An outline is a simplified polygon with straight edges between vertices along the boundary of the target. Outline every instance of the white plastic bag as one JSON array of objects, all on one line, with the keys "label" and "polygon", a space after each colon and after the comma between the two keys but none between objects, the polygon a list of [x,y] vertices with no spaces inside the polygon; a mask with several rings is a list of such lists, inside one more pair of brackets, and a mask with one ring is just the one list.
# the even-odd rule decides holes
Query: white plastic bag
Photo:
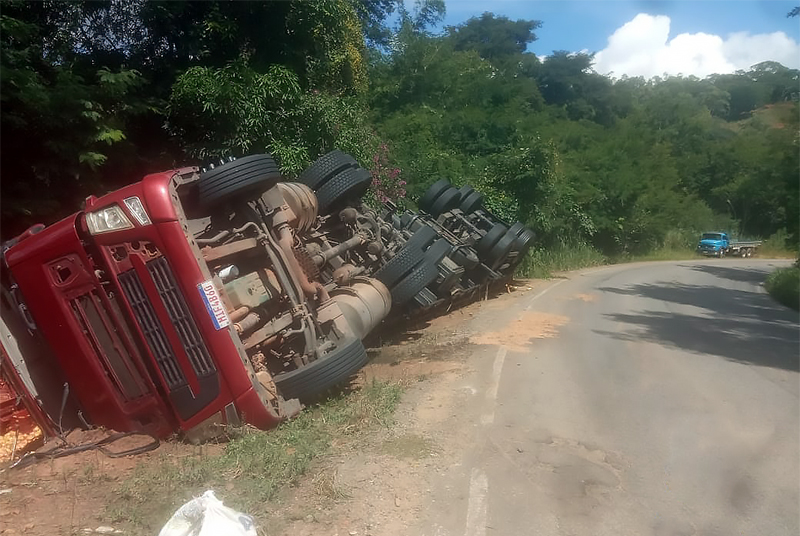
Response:
[{"label": "white plastic bag", "polygon": [[223,505],[222,501],[216,498],[213,490],[208,490],[202,495],[188,502],[178,509],[160,531],[159,536],[257,536],[254,521],[250,516],[236,511]]}]

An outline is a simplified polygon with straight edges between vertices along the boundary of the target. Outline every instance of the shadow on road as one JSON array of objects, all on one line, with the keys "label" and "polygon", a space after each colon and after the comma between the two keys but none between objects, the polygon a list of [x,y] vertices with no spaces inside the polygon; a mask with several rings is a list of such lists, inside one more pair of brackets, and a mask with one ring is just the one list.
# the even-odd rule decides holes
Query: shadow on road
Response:
[{"label": "shadow on road", "polygon": [[[709,274],[724,279],[740,282],[759,284],[763,282],[774,267],[770,264],[763,267],[755,268],[742,268],[730,266],[725,266],[724,264],[712,265],[704,264],[702,265],[679,265],[683,268],[688,268],[700,272]],[[724,260],[719,263],[724,263]]]},{"label": "shadow on road", "polygon": [[[800,327],[797,313],[777,304],[766,294],[757,290],[731,289],[713,285],[690,285],[672,282],[635,285],[623,288],[600,288],[605,292],[642,297],[665,302],[668,311],[648,311],[608,314],[606,318],[632,326],[626,332],[597,332],[613,338],[629,341],[646,341],[694,352],[719,356],[733,361],[796,371],[800,371]],[[719,277],[740,282],[758,283],[765,278],[765,271],[718,266],[686,266],[692,269],[706,272]]]}]

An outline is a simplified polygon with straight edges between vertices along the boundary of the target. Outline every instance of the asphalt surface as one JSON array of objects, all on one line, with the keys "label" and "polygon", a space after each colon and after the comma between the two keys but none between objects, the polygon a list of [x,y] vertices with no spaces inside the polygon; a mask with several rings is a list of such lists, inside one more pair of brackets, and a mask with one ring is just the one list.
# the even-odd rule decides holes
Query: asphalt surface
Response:
[{"label": "asphalt surface", "polygon": [[478,346],[468,360],[474,371],[458,388],[472,394],[460,402],[459,418],[470,423],[453,441],[459,443],[457,460],[433,479],[436,501],[420,515],[419,525],[409,533],[432,535],[648,535],[663,536],[800,535],[800,378],[800,332],[798,314],[772,301],[761,286],[768,272],[786,261],[712,259],[698,261],[625,265],[576,273],[532,291],[510,307],[475,320],[485,330],[502,330],[515,322],[554,319],[555,330],[541,338]]}]

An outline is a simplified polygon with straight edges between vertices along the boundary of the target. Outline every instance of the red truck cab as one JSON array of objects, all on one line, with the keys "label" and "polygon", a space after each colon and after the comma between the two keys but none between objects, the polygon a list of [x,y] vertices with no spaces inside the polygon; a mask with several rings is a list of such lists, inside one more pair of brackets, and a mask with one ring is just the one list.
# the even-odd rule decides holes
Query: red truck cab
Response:
[{"label": "red truck cab", "polygon": [[[259,154],[260,160],[244,160],[224,167],[224,193],[246,191],[247,196],[229,197],[208,213],[187,217],[183,209],[196,197],[201,175],[196,167],[151,174],[140,181],[98,198],[88,197],[84,210],[45,228],[35,227],[3,247],[3,316],[13,316],[24,332],[49,346],[51,382],[58,385],[61,378],[86,424],[124,431],[145,431],[163,437],[175,432],[203,436],[209,426],[245,423],[267,430],[301,408],[294,398],[324,390],[364,365],[367,355],[339,305],[343,297],[329,296],[328,289],[307,277],[296,258],[300,240],[298,222],[307,226],[317,218],[314,193],[301,185],[280,188],[273,173],[253,175],[250,169],[272,159]],[[376,280],[368,285],[388,297],[378,310],[371,310],[372,326],[389,311],[388,291]],[[236,278],[240,266],[246,275]],[[248,180],[241,189],[241,176]]]}]

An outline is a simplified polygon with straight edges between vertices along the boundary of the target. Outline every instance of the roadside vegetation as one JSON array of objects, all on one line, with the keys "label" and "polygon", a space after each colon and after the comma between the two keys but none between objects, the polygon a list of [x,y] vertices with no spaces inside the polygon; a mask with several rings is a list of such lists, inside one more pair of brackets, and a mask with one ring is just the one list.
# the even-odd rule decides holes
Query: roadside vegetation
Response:
[{"label": "roadside vegetation", "polygon": [[780,303],[795,310],[800,310],[800,260],[791,267],[779,269],[770,274],[765,283],[765,287],[771,296]]},{"label": "roadside vegetation", "polygon": [[592,71],[592,54],[555,51],[544,60],[526,51],[544,20],[513,20],[489,13],[443,29],[444,0],[419,0],[411,11],[400,0],[339,0],[268,2],[169,2],[133,0],[64,3],[5,1],[1,21],[2,154],[2,186],[2,231],[5,238],[38,221],[51,222],[74,211],[86,195],[103,193],[155,171],[186,164],[204,165],[223,156],[269,151],[290,179],[320,154],[337,147],[352,154],[373,176],[372,200],[412,205],[432,182],[444,178],[456,185],[471,184],[486,194],[486,204],[499,216],[527,224],[539,236],[525,275],[621,260],[684,257],[704,231],[726,231],[733,237],[768,238],[761,255],[772,256],[797,251],[800,214],[797,70],[767,61],[745,71],[706,77],[609,78]]},{"label": "roadside vegetation", "polygon": [[[393,413],[400,399],[403,387],[397,383],[373,382],[353,392],[339,395],[301,412],[298,417],[271,431],[266,432],[248,428],[230,430],[231,440],[216,455],[209,445],[195,447],[193,451],[179,457],[163,455],[139,463],[129,477],[122,481],[109,493],[106,514],[109,522],[126,526],[129,533],[155,534],[179,506],[208,489],[216,490],[217,496],[232,508],[255,515],[257,521],[271,510],[265,503],[279,499],[281,492],[292,486],[314,465],[316,460],[356,441],[364,434],[393,423]],[[318,475],[320,492],[329,495],[342,493],[323,473]]]}]

